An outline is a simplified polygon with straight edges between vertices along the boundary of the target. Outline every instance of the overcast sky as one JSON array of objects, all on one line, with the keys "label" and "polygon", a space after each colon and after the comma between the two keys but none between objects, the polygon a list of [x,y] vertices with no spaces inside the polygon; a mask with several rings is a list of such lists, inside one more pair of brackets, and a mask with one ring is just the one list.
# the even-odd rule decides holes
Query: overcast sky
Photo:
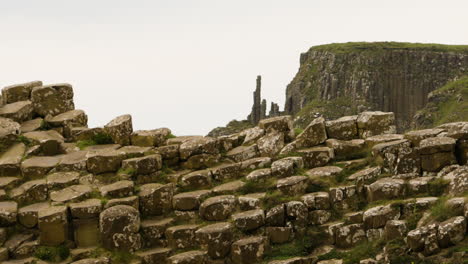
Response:
[{"label": "overcast sky", "polygon": [[298,70],[300,53],[315,45],[336,42],[361,41],[396,41],[456,44],[468,44],[468,0],[395,0],[389,1],[367,0],[292,0],[288,1],[262,0],[194,0],[190,1],[170,0],[165,1],[157,0],[80,0],[75,1],[53,0],[0,0],[0,86],[35,80],[51,83],[68,82],[74,86],[76,108],[86,110],[90,126],[102,126],[116,116],[127,113],[133,116],[134,129],[171,128],[176,135],[205,134],[214,127],[224,125],[232,119],[244,119],[250,111],[256,75],[263,75],[263,97],[284,107],[285,88]]}]

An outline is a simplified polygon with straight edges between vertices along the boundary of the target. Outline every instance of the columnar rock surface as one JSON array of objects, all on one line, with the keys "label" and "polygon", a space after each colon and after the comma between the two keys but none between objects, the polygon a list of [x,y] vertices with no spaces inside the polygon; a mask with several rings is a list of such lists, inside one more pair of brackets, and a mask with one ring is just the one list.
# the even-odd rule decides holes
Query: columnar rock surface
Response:
[{"label": "columnar rock surface", "polygon": [[[192,136],[173,136],[168,128],[133,131],[132,117],[128,115],[119,116],[103,127],[88,128],[85,111],[49,108],[61,112],[34,119],[41,114],[23,120],[0,117],[0,262],[5,263],[29,263],[45,257],[40,252],[58,251],[65,247],[72,249],[69,259],[56,259],[68,263],[107,263],[124,252],[143,264],[166,263],[259,263],[275,259],[267,263],[314,263],[328,257],[334,248],[340,252],[362,245],[385,244],[385,250],[375,249],[377,256],[367,256],[360,263],[374,263],[397,256],[392,243],[396,243],[405,257],[439,257],[438,252],[457,252],[466,239],[468,176],[463,142],[468,138],[467,122],[443,125],[433,130],[411,131],[404,135],[394,134],[395,119],[392,113],[365,111],[357,115],[328,120],[318,117],[311,121],[301,133],[294,133],[293,116],[276,116],[259,120],[258,125],[228,136],[216,137]],[[14,89],[6,89],[8,100],[30,100],[29,85],[20,85]],[[58,87],[72,87],[67,85],[44,86],[39,84],[30,90],[45,87],[57,87],[57,93],[36,98],[43,109],[60,96]],[[452,263],[466,255],[454,254],[444,262]],[[347,258],[344,252],[341,259],[323,261],[339,263]],[[283,248],[291,249],[291,256],[281,255]]]}]

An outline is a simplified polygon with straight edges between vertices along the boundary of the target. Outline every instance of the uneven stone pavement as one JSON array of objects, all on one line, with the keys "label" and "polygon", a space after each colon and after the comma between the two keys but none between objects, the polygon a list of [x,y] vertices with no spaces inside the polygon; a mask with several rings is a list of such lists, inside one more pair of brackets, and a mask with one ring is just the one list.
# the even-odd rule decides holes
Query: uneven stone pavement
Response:
[{"label": "uneven stone pavement", "polygon": [[[336,120],[315,119],[302,133],[295,135],[291,116],[281,116],[260,120],[258,126],[232,135],[215,138],[199,136],[173,136],[168,128],[140,131],[133,131],[131,115],[120,115],[102,127],[88,129],[86,112],[74,109],[72,86],[68,84],[46,85],[38,81],[4,88],[2,95],[6,104],[0,111],[0,263],[41,263],[52,260],[45,250],[69,248],[71,252],[60,263],[76,263],[210,264],[215,263],[236,264],[259,263],[284,264],[341,263],[363,243],[385,245],[370,256],[366,256],[355,263],[395,263],[395,257],[430,260],[451,263],[468,258],[467,252],[456,252],[457,246],[466,244],[468,213],[468,176],[467,158],[468,122],[446,124],[430,130],[412,131],[402,135],[395,134],[395,119],[392,112],[365,112]],[[30,102],[18,104],[27,107],[11,107],[18,102]],[[399,243],[397,249],[391,245]]]}]

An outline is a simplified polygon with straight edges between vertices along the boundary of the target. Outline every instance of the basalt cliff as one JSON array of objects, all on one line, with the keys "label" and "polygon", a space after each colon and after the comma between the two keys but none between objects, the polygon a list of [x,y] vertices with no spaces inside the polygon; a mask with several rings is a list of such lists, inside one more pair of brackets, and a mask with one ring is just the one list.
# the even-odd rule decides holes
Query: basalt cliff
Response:
[{"label": "basalt cliff", "polygon": [[[237,121],[212,131],[209,135],[217,135],[224,134],[245,128],[248,123],[257,124],[259,119],[281,115],[292,115],[294,119],[294,126],[303,129],[316,117],[321,116],[328,120],[369,110],[388,111],[395,113],[397,129],[400,132],[413,128],[423,127],[431,121],[421,115],[414,117],[420,111],[431,101],[438,100],[438,104],[445,99],[441,97],[435,98],[436,93],[430,93],[450,83],[468,75],[468,46],[388,42],[380,42],[368,43],[353,42],[346,43],[330,44],[312,47],[306,52],[301,54],[299,70],[286,89],[285,105],[282,112],[274,102],[271,106],[270,115],[266,114],[266,101],[261,99],[261,91],[257,79],[257,88],[254,93],[254,101],[251,114],[247,117],[248,122]],[[458,100],[450,111],[456,112],[463,109]],[[415,118],[420,121],[415,122]]]},{"label": "basalt cliff", "polygon": [[325,45],[313,47],[300,56],[300,67],[298,72],[286,89],[286,101],[284,110],[286,114],[299,115],[301,125],[307,125],[313,116],[311,114],[316,112],[323,113],[326,117],[335,118],[346,113],[355,113],[369,109],[395,112],[398,131],[402,131],[411,127],[411,122],[415,113],[426,105],[429,93],[443,86],[449,82],[468,74],[468,46],[459,46],[400,43],[387,42],[385,43],[350,43]]}]

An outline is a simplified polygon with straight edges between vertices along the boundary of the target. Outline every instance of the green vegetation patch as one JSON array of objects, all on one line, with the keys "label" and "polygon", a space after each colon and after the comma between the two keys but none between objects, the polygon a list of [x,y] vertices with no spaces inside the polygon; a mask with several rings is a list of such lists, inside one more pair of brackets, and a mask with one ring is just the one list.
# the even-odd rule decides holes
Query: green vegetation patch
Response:
[{"label": "green vegetation patch", "polygon": [[309,51],[326,51],[336,53],[366,52],[381,52],[387,50],[418,50],[422,51],[443,52],[454,52],[459,53],[468,54],[468,45],[450,45],[427,43],[418,43],[396,42],[349,42],[345,43],[335,43],[311,47]]},{"label": "green vegetation patch", "polygon": [[40,259],[45,261],[58,262],[62,261],[68,258],[70,252],[69,248],[63,245],[62,245],[54,247],[50,246],[41,246],[37,247],[34,253],[34,256]]},{"label": "green vegetation patch", "polygon": [[83,149],[89,146],[107,144],[112,144],[114,143],[111,136],[105,133],[98,133],[91,138],[93,139],[86,140],[82,140],[77,142],[76,145],[81,149]]},{"label": "green vegetation patch", "polygon": [[456,211],[452,210],[453,209],[446,205],[446,203],[448,199],[447,197],[441,197],[430,209],[430,220],[433,220],[441,222],[446,220],[452,217],[456,216]]},{"label": "green vegetation patch", "polygon": [[430,102],[423,109],[418,112],[418,128],[428,128],[451,122],[464,121],[468,120],[468,76],[465,76],[456,81],[450,82],[444,86],[432,92]]},{"label": "green vegetation patch", "polygon": [[324,244],[327,237],[326,233],[321,229],[317,227],[311,227],[306,230],[305,236],[300,237],[296,238],[293,242],[277,245],[273,245],[266,253],[264,257],[264,261],[282,260],[294,257],[303,256],[309,255],[312,250]]},{"label": "green vegetation patch", "polygon": [[374,258],[381,250],[384,244],[382,240],[370,242],[364,242],[357,245],[348,251],[341,252],[336,250],[335,249],[328,253],[319,257],[319,260],[339,259],[343,259],[343,264],[359,264],[360,260],[370,258]]}]

